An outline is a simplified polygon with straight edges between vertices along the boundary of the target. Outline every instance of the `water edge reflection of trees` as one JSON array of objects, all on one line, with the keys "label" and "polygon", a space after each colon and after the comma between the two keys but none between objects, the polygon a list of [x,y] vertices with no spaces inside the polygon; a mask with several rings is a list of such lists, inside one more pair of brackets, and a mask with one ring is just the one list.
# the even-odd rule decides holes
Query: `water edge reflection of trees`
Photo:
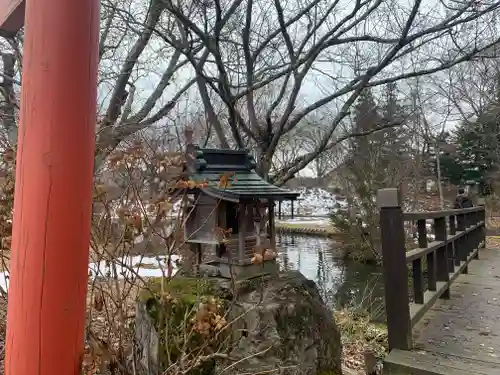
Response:
[{"label": "water edge reflection of trees", "polygon": [[329,239],[320,237],[297,235],[282,234],[277,236],[277,244],[280,250],[279,255],[279,261],[284,270],[299,270],[308,278],[315,281],[325,301],[334,308],[351,307],[359,308],[370,312],[375,320],[384,320],[384,292],[381,268],[376,266],[357,263],[343,259],[340,245]]}]

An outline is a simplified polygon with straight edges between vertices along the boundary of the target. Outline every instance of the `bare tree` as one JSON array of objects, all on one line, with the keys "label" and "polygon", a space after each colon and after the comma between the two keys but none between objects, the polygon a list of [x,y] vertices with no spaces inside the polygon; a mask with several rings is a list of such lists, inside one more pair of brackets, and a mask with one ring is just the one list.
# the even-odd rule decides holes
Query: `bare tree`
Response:
[{"label": "bare tree", "polygon": [[500,74],[499,63],[499,56],[496,48],[476,56],[470,63],[456,66],[441,75],[433,78],[431,86],[440,99],[441,107],[433,109],[435,112],[440,113],[441,117],[449,122],[466,121],[479,117],[490,105],[496,101],[499,96]]},{"label": "bare tree", "polygon": [[[495,22],[500,2],[489,0],[444,1],[436,2],[416,0],[408,4],[397,1],[367,0],[350,1],[304,0],[281,1],[245,0],[224,0],[183,2],[170,0],[126,1],[102,0],[99,95],[102,107],[98,115],[97,152],[97,166],[127,137],[152,125],[161,125],[172,112],[184,94],[195,87],[202,102],[207,131],[216,136],[221,147],[251,147],[258,154],[259,172],[268,179],[274,157],[283,137],[294,130],[308,125],[325,108],[334,113],[313,150],[301,153],[273,175],[276,184],[284,183],[322,154],[353,134],[338,132],[340,126],[363,88],[439,72],[470,60],[476,56],[489,57],[498,41]],[[4,65],[2,86],[4,126],[11,141],[15,141],[19,86],[22,79],[22,34],[3,43]]]},{"label": "bare tree", "polygon": [[[363,88],[437,72],[469,60],[474,56],[496,45],[498,38],[488,23],[498,13],[499,1],[454,1],[428,2],[417,0],[407,4],[396,1],[384,2],[380,0],[334,1],[311,0],[307,1],[218,0],[208,3],[197,2],[196,11],[192,11],[194,4],[165,0],[166,7],[182,25],[185,38],[181,49],[190,61],[196,73],[197,84],[208,118],[222,146],[244,147],[246,141],[250,141],[258,152],[259,169],[263,176],[268,177],[273,157],[282,137],[301,125],[307,117],[324,106],[335,104],[338,108],[322,138],[314,150],[301,155],[284,167],[273,178],[280,184],[291,178],[323,152],[339,143],[333,135]],[[215,92],[226,106],[224,116],[216,115],[209,92]],[[272,101],[264,108],[260,108],[256,98],[272,85]],[[190,47],[198,41],[204,45],[202,50]],[[307,92],[315,91],[312,100],[306,98]]]},{"label": "bare tree", "polygon": [[[285,167],[291,164],[299,157],[308,153],[315,152],[321,143],[330,125],[331,116],[326,115],[322,117],[310,116],[304,120],[302,124],[282,136],[276,150],[273,160],[273,164],[271,170],[271,175],[278,173]],[[345,152],[343,145],[340,142],[337,147],[333,147],[317,154],[314,160],[310,163],[309,168],[315,177],[320,181],[327,180],[330,173],[339,166],[343,159]]]},{"label": "bare tree", "polygon": [[[126,138],[153,125],[161,124],[183,96],[195,82],[185,73],[188,61],[181,52],[165,42],[154,33],[157,30],[175,40],[180,34],[176,20],[166,9],[162,1],[150,0],[143,2],[132,0],[119,1],[115,0],[101,0],[101,33],[99,51],[100,65],[98,87],[98,95],[100,102],[99,112],[96,116],[97,127],[96,140],[96,167],[100,166],[105,158]],[[17,112],[22,71],[22,33],[13,39],[4,39],[2,44],[3,70],[3,80],[0,86],[3,100],[0,110],[3,117],[3,126],[7,132],[11,145],[17,142]],[[196,45],[191,46],[196,51]]]}]

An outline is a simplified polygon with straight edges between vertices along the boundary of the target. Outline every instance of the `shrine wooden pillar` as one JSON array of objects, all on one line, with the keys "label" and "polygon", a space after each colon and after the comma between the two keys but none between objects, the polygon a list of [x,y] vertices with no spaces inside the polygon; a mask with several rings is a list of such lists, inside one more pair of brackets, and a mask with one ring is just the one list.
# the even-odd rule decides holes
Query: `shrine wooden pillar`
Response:
[{"label": "shrine wooden pillar", "polygon": [[275,202],[272,200],[268,200],[268,226],[269,232],[270,242],[272,249],[276,249],[276,240],[275,219]]},{"label": "shrine wooden pillar", "polygon": [[247,232],[251,232],[252,228],[248,228],[248,224],[247,207],[249,206],[249,202],[243,201],[239,203],[238,216],[238,252],[237,250],[238,257],[237,261],[242,263],[245,259],[245,240],[247,236]]},{"label": "shrine wooden pillar", "polygon": [[25,24],[20,123],[18,140],[12,251],[7,327],[5,366],[5,375],[76,375],[81,373],[81,362],[83,354],[86,298],[88,278],[88,258],[91,214],[96,113],[96,90],[98,59],[99,0],[49,0],[0,0],[0,29],[3,34],[13,34]]}]

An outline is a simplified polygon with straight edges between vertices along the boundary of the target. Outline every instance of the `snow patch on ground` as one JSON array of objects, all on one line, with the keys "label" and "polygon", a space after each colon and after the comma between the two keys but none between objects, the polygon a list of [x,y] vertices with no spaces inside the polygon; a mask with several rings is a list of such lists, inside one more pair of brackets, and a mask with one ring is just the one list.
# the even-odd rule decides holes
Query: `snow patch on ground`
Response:
[{"label": "snow patch on ground", "polygon": [[[308,216],[326,216],[336,211],[340,208],[347,208],[347,200],[338,200],[335,195],[321,188],[301,188],[295,191],[300,193],[298,200],[294,202],[294,212],[297,216],[301,215]],[[281,207],[282,214],[287,215],[291,215],[291,202],[287,201],[283,201]]]},{"label": "snow patch on ground", "polygon": [[276,223],[286,224],[299,225],[315,225],[322,226],[329,225],[330,223],[329,219],[320,219],[312,217],[311,217],[309,221],[308,218],[293,219],[281,220],[276,220]]},{"label": "snow patch on ground", "polygon": [[[118,279],[131,279],[138,276],[143,277],[161,277],[166,275],[167,256],[150,257],[140,256],[125,256],[121,258],[111,261],[101,261],[97,263],[89,263],[89,280],[94,280],[97,278],[109,278],[116,273]],[[0,272],[0,286],[4,291],[8,291],[9,281],[9,273],[7,272]],[[180,257],[172,254],[171,258],[173,266],[173,275],[177,272],[176,262]]]}]

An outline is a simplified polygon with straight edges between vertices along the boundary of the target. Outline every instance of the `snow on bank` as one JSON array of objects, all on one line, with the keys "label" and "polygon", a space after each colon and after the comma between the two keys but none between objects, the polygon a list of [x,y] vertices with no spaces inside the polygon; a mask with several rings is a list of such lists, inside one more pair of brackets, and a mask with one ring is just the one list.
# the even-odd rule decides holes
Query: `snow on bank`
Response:
[{"label": "snow on bank", "polygon": [[[301,188],[295,191],[301,194],[299,195],[298,201],[294,202],[294,211],[296,215],[301,215],[326,216],[334,212],[339,208],[347,208],[347,200],[338,200],[335,195],[321,188]],[[291,215],[291,203],[288,201],[283,201],[281,210],[284,215]]]},{"label": "snow on bank", "polygon": [[[144,277],[163,277],[166,273],[167,256],[152,257],[138,256],[125,256],[121,258],[113,261],[101,261],[98,263],[93,263],[89,264],[89,280],[94,280],[97,278],[109,278],[116,273],[118,279],[132,279],[137,276]],[[0,272],[0,288],[5,291],[8,291],[9,281],[9,272]],[[176,255],[171,256],[173,267],[173,275],[177,272],[176,262],[180,258]]]},{"label": "snow on bank", "polygon": [[303,225],[314,225],[323,226],[328,225],[330,224],[330,220],[326,218],[322,219],[319,219],[315,217],[311,217],[309,218],[292,219],[282,220],[276,220],[277,225],[278,224],[282,224]]},{"label": "snow on bank", "polygon": [[[114,274],[116,267],[116,272],[119,276],[119,278],[131,278],[137,275],[143,277],[162,277],[166,271],[167,265],[167,257],[165,256],[152,257],[138,256],[126,256],[113,262],[107,261],[101,261],[98,263],[93,263],[89,264],[89,278],[95,279],[97,277],[105,277],[110,274]],[[176,255],[172,255],[171,260],[175,270],[175,263],[180,258]]]}]

